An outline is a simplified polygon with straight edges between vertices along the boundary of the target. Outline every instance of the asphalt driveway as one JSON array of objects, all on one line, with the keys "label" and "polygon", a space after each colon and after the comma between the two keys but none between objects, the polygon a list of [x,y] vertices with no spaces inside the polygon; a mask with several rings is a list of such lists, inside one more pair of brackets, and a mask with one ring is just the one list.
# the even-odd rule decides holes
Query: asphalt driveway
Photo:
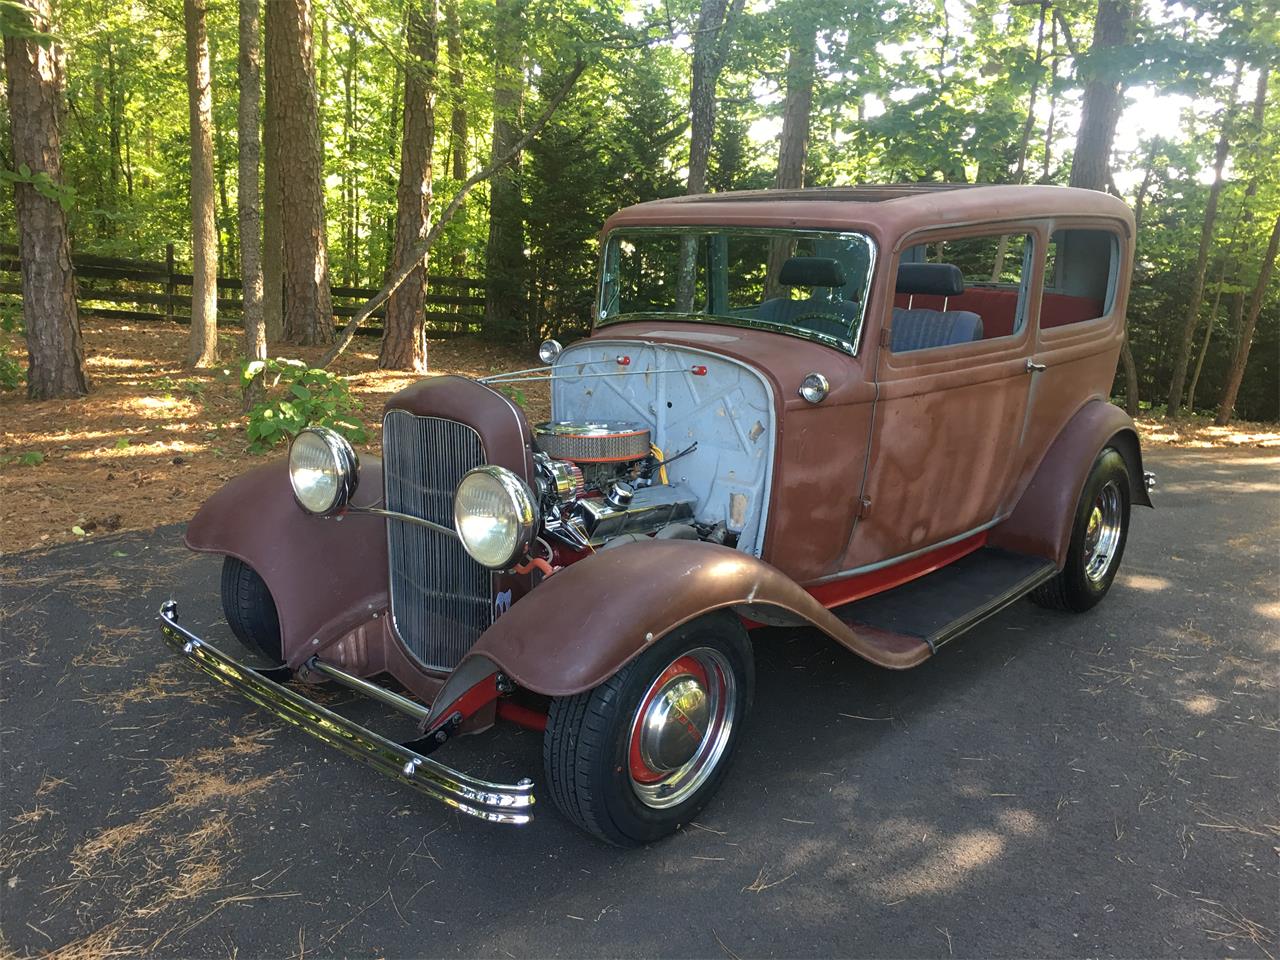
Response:
[{"label": "asphalt driveway", "polygon": [[[1151,451],[1148,466],[1160,475],[1157,511],[1138,511],[1120,579],[1105,604],[1075,618],[1020,603],[905,674],[874,669],[810,632],[773,630],[758,637],[758,697],[733,774],[699,823],[649,850],[607,849],[565,825],[546,802],[529,828],[499,828],[455,815],[291,730],[176,662],[159,640],[153,615],[164,598],[178,598],[185,623],[228,639],[217,605],[218,561],[186,553],[175,527],[5,558],[1,661],[0,953],[185,956],[983,956],[1280,956],[1280,551],[1280,456],[1268,452]],[[539,736],[510,728],[448,745],[441,758],[464,769],[501,778],[541,777]],[[411,732],[367,703],[354,711],[386,730]]]}]

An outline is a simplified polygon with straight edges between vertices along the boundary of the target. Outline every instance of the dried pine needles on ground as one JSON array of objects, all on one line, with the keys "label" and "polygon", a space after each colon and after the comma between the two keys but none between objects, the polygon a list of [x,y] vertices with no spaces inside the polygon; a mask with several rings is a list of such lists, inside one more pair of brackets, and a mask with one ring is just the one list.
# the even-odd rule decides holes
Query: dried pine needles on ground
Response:
[{"label": "dried pine needles on ground", "polygon": [[[92,320],[84,324],[88,374],[92,382],[92,394],[81,400],[27,401],[21,391],[0,396],[0,485],[7,507],[0,519],[0,551],[9,552],[183,521],[226,480],[284,453],[249,454],[238,379],[239,333],[227,332],[220,337],[224,366],[199,372],[183,366],[187,328],[163,323],[127,323]],[[411,373],[378,370],[376,342],[359,343],[336,363],[334,372],[346,378],[371,438],[358,452],[378,455],[382,404],[388,396],[419,378]],[[469,337],[431,342],[429,351],[430,375],[457,374],[480,376],[537,363],[530,350],[501,348]],[[531,383],[512,393],[534,419],[548,411],[546,384]],[[324,349],[279,344],[271,353],[315,362]]]}]

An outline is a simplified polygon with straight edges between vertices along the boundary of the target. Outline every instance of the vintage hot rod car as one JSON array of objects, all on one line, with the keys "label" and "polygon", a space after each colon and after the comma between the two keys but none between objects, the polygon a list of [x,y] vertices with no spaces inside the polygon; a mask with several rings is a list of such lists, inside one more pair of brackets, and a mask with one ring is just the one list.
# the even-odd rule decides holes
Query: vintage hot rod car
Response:
[{"label": "vintage hot rod car", "polygon": [[[288,458],[233,480],[202,507],[185,532],[190,548],[223,555],[223,609],[234,635],[277,665],[250,668],[180,625],[172,601],[161,612],[167,642],[208,673],[313,734],[461,811],[498,822],[526,822],[534,800],[531,781],[495,784],[456,772],[428,755],[455,735],[485,730],[500,718],[542,731],[546,789],[564,816],[594,835],[619,845],[649,842],[688,822],[722,783],[753,696],[752,628],[811,626],[880,668],[907,669],[1023,595],[1052,608],[1086,611],[1108,592],[1124,551],[1132,504],[1151,505],[1133,422],[1107,399],[1122,342],[1135,227],[1125,204],[1102,193],[1053,187],[933,185],[725,193],[644,203],[616,213],[604,226],[596,319],[591,335],[565,348],[543,344],[543,366],[477,381],[449,375],[423,379],[386,402],[380,459],[363,459],[335,432],[311,428],[294,439]],[[396,743],[314,702],[301,691],[321,680],[359,691],[415,718],[418,738]],[[532,425],[500,387],[529,379],[550,380],[552,420]]]}]

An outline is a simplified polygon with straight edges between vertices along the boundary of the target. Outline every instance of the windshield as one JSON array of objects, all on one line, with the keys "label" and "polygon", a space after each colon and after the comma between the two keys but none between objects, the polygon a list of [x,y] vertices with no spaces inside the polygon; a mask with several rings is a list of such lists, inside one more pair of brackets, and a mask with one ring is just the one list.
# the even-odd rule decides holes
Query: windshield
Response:
[{"label": "windshield", "polygon": [[763,229],[682,227],[678,228],[621,230],[610,234],[605,249],[599,317],[601,323],[655,316],[679,320],[758,326],[825,342],[853,352],[862,321],[873,256],[873,242],[863,234],[810,231],[784,231]]}]

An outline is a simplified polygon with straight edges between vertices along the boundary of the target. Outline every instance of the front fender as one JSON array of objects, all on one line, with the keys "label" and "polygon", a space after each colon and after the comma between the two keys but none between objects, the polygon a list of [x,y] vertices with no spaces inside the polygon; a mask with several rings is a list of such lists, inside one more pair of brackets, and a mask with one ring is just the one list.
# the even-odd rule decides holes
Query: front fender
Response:
[{"label": "front fender", "polygon": [[647,540],[600,552],[553,574],[509,609],[477,642],[460,664],[457,673],[482,672],[486,660],[524,688],[550,696],[569,696],[595,687],[671,630],[703,614],[728,608],[756,622],[791,625],[811,624],[874,664],[899,669],[916,665],[930,655],[922,640],[849,628],[783,572],[756,558],[729,548],[697,541]]},{"label": "front fender", "polygon": [[993,529],[988,542],[992,546],[1054,560],[1059,570],[1065,564],[1075,512],[1089,472],[1096,458],[1105,447],[1114,446],[1124,458],[1129,473],[1132,504],[1152,506],[1146,487],[1138,437],[1132,420],[1124,410],[1108,402],[1095,400],[1086,404],[1068,421],[1050,447],[1008,518]]},{"label": "front fender", "polygon": [[[330,640],[345,634],[388,606],[386,521],[376,516],[348,514],[340,518],[321,518],[307,514],[294,502],[286,461],[280,460],[255,469],[230,481],[206,501],[188,525],[184,539],[191,550],[235,556],[249,565],[264,579],[276,604],[286,661],[295,666]],[[380,459],[365,457],[360,464],[359,485],[353,503],[367,507],[382,496],[382,467]]]}]

